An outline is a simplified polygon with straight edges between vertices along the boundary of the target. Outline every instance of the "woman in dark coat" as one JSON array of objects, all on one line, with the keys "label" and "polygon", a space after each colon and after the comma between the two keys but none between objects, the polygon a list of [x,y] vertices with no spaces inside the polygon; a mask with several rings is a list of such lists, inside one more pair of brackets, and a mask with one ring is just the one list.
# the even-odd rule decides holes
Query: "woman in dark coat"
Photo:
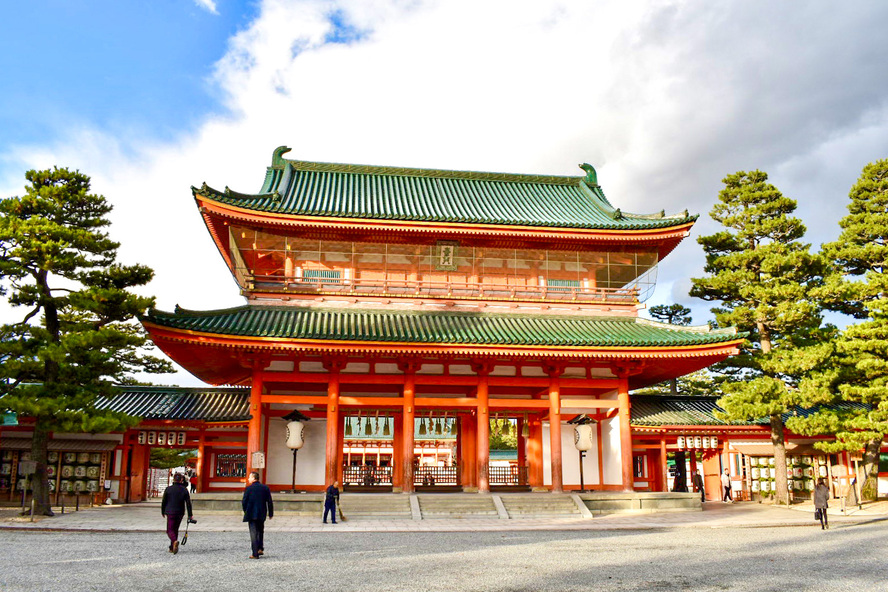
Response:
[{"label": "woman in dark coat", "polygon": [[825,483],[824,478],[819,478],[814,490],[814,502],[815,510],[819,512],[819,518],[822,529],[829,529],[827,513],[829,494],[829,489]]}]

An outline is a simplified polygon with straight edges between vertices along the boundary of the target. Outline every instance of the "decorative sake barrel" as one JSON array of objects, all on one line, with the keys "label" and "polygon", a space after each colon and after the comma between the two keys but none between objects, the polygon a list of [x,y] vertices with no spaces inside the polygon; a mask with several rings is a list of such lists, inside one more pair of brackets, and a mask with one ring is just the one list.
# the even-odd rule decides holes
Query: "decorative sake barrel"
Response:
[{"label": "decorative sake barrel", "polygon": [[751,482],[753,483],[752,484],[751,488],[753,492],[759,492],[760,490],[760,482],[756,480],[755,480]]},{"label": "decorative sake barrel", "polygon": [[759,467],[755,466],[751,468],[752,478],[752,479],[756,480],[760,478],[760,471]]},{"label": "decorative sake barrel", "polygon": [[769,466],[774,466],[775,464],[775,459],[774,457],[770,457],[769,456],[768,461]]},{"label": "decorative sake barrel", "polygon": [[574,442],[575,446],[578,451],[588,451],[593,448],[592,431],[592,426],[588,424],[582,424],[574,426]]},{"label": "decorative sake barrel", "polygon": [[826,477],[827,475],[827,467],[824,465],[820,465],[818,473],[820,477]]},{"label": "decorative sake barrel", "polygon": [[769,477],[772,479],[776,479],[777,475],[776,468],[772,467],[771,467],[769,469]]},{"label": "decorative sake barrel", "polygon": [[768,481],[762,481],[761,484],[761,489],[764,493],[770,491],[770,482]]},{"label": "decorative sake barrel", "polygon": [[286,446],[293,450],[298,450],[304,445],[304,424],[299,421],[292,421],[287,424],[287,437]]},{"label": "decorative sake barrel", "polygon": [[805,482],[806,488],[809,491],[813,491],[814,487],[814,482],[813,480],[809,480]]}]

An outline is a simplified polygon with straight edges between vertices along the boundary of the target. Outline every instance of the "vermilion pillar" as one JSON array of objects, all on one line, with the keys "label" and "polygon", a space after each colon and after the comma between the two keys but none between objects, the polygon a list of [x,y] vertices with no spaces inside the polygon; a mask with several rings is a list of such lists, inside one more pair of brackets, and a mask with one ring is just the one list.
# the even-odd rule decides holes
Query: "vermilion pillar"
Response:
[{"label": "vermilion pillar", "polygon": [[202,428],[199,436],[198,451],[196,471],[198,479],[197,488],[197,493],[201,493],[205,491],[206,485],[208,482],[206,472],[205,440],[205,436]]},{"label": "vermilion pillar", "polygon": [[630,414],[631,409],[628,385],[628,378],[622,376],[619,381],[618,392],[620,440],[622,475],[622,485],[624,491],[634,491],[632,446]]},{"label": "vermilion pillar", "polygon": [[486,371],[479,374],[479,381],[477,389],[477,438],[476,442],[477,450],[478,488],[479,493],[486,493],[490,491],[489,482],[489,400],[488,377]]},{"label": "vermilion pillar", "polygon": [[406,372],[403,394],[403,419],[402,452],[402,492],[411,494],[414,490],[414,473],[413,468],[415,441],[415,374],[412,368]]},{"label": "vermilion pillar", "polygon": [[538,415],[532,415],[528,417],[529,429],[529,434],[526,445],[528,468],[528,480],[531,487],[544,487],[543,463],[542,459],[543,439],[542,421]]},{"label": "vermilion pillar", "polygon": [[563,492],[563,474],[562,441],[560,409],[560,382],[556,374],[550,374],[549,397],[550,408],[549,409],[551,465],[552,489],[552,493],[559,493]]},{"label": "vermilion pillar", "polygon": [[[662,481],[661,491],[668,491],[668,474],[667,455],[665,435],[662,435],[660,441],[660,477]],[[692,460],[692,469],[694,464]]]},{"label": "vermilion pillar", "polygon": [[338,477],[340,465],[339,458],[341,451],[339,435],[339,414],[340,377],[337,369],[331,373],[328,385],[328,393],[326,423],[326,464],[325,479],[327,484],[332,484]]},{"label": "vermilion pillar", "polygon": [[461,483],[464,489],[477,487],[477,476],[478,474],[476,466],[477,457],[476,446],[476,424],[475,417],[470,414],[459,414],[460,425],[458,434],[461,454],[460,459],[460,463]]},{"label": "vermilion pillar", "polygon": [[264,481],[264,471],[253,466],[253,454],[262,450],[261,446],[262,426],[262,411],[261,398],[263,387],[261,363],[254,364],[250,398],[250,409],[251,417],[248,424],[247,455],[247,473],[255,471],[260,474],[260,480]]}]

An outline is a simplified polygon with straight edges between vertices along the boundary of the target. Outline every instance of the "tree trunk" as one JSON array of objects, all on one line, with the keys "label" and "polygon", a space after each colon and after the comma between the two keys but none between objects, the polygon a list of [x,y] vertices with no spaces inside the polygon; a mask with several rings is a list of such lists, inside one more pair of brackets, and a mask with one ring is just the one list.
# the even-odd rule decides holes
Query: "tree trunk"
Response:
[{"label": "tree trunk", "polygon": [[865,500],[875,501],[878,497],[878,482],[880,451],[883,438],[874,438],[866,443],[862,460],[865,478],[861,488],[861,498]]},{"label": "tree trunk", "polygon": [[670,380],[670,393],[673,395],[677,395],[678,393],[677,383],[677,379],[674,378]]},{"label": "tree trunk", "polygon": [[770,416],[771,434],[771,439],[774,449],[776,477],[775,482],[776,489],[775,496],[775,503],[780,504],[789,505],[789,494],[787,472],[786,451],[784,439],[784,426],[781,414],[773,414]]},{"label": "tree trunk", "polygon": [[47,453],[49,433],[44,427],[43,422],[39,417],[34,428],[31,453],[33,461],[36,461],[36,471],[31,477],[32,496],[34,501],[34,515],[54,516],[51,507],[47,468]]}]

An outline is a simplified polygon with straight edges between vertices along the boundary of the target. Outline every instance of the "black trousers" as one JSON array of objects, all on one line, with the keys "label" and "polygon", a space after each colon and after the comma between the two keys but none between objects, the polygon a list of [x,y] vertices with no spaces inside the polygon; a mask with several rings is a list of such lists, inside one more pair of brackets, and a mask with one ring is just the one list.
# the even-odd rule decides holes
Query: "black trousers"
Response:
[{"label": "black trousers", "polygon": [[334,500],[326,500],[324,508],[323,521],[326,522],[329,513],[332,513],[332,522],[336,524],[336,506]]},{"label": "black trousers", "polygon": [[257,557],[260,550],[264,551],[264,520],[248,520],[251,543],[252,556]]},{"label": "black trousers", "polygon": [[725,486],[724,488],[723,501],[731,500],[732,502],[732,491],[730,486]]},{"label": "black trousers", "polygon": [[824,529],[828,527],[827,509],[826,508],[822,508],[821,510],[820,508],[820,521],[822,529]]}]

